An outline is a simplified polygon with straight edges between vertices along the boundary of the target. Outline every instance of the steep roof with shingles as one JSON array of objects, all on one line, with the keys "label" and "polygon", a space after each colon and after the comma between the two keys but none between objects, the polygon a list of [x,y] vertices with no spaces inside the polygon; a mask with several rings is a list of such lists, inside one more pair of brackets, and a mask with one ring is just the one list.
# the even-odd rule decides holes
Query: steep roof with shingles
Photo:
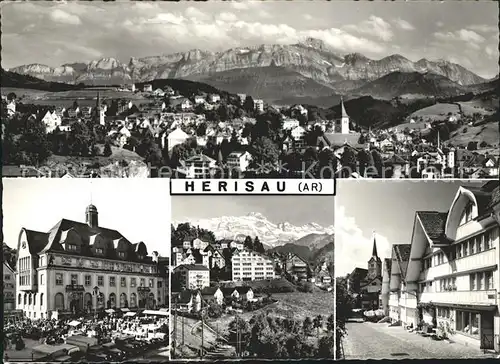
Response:
[{"label": "steep roof with shingles", "polygon": [[402,277],[406,277],[406,271],[407,267],[410,256],[411,246],[410,244],[395,244],[397,245],[393,245],[393,247],[396,259],[400,268],[400,270]]},{"label": "steep roof with shingles", "polygon": [[385,258],[384,261],[385,266],[387,270],[389,276],[391,275],[392,267],[392,262],[391,258]]},{"label": "steep roof with shingles", "polygon": [[445,237],[445,226],[448,213],[439,212],[431,211],[417,211],[416,213],[418,217],[421,222],[423,228],[429,238],[434,242],[441,242]]}]

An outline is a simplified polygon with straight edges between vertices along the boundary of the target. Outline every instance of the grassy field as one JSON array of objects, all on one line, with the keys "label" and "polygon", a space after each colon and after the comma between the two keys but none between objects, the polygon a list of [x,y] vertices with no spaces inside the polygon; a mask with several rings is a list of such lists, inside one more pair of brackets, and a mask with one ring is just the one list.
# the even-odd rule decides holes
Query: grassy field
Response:
[{"label": "grassy field", "polygon": [[[451,134],[450,143],[456,146],[466,146],[471,141],[476,141],[480,142],[484,141],[490,145],[494,147],[498,147],[499,143],[500,135],[497,122],[491,122],[486,124],[478,126],[464,126],[459,129]],[[464,134],[464,129],[466,131]]]},{"label": "grassy field", "polygon": [[460,111],[458,105],[452,104],[444,104],[439,103],[416,111],[410,115],[408,119],[414,119],[422,117],[424,119],[429,119],[430,121],[443,120],[443,121],[448,119],[448,114],[450,112],[454,115],[459,115]]},{"label": "grassy field", "polygon": [[[8,88],[1,88],[1,94],[6,95],[11,92],[14,92],[20,101],[26,104],[28,103],[37,105],[52,106],[60,107],[58,106],[71,107],[74,100],[77,100],[80,106],[91,106],[95,105],[98,91],[94,89],[88,89],[57,92],[51,92],[26,89],[12,88],[6,87]],[[102,100],[121,99],[127,99],[139,102],[146,102],[147,100],[142,93],[135,93],[124,91],[117,91],[113,89],[101,90],[99,92]]]},{"label": "grassy field", "polygon": [[[286,318],[291,318],[302,321],[308,316],[313,318],[321,314],[324,318],[324,323],[329,315],[333,314],[335,302],[333,292],[328,292],[321,291],[313,293],[307,293],[297,292],[272,294],[272,298],[278,301],[263,308],[252,312],[246,312],[238,316],[247,321],[253,316],[262,313],[272,316]],[[224,315],[220,318],[209,321],[211,327],[222,333],[228,332],[229,323],[234,320],[234,315]]]}]

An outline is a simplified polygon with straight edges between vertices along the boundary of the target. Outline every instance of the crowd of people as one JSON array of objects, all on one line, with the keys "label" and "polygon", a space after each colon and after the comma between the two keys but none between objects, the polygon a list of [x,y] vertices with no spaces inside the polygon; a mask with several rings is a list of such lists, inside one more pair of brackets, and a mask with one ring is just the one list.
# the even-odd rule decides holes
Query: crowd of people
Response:
[{"label": "crowd of people", "polygon": [[60,319],[30,319],[26,317],[18,319],[9,319],[4,321],[4,351],[15,350],[22,350],[26,347],[25,339],[30,339],[38,342],[38,345],[45,344],[52,345],[56,345],[65,343],[67,338],[74,335],[78,335],[96,338],[99,344],[113,341],[117,338],[127,335],[139,338],[148,338],[148,328],[151,325],[158,328],[158,332],[163,332],[168,336],[168,318],[160,316],[145,316],[141,315],[127,316],[108,315],[103,317]]}]

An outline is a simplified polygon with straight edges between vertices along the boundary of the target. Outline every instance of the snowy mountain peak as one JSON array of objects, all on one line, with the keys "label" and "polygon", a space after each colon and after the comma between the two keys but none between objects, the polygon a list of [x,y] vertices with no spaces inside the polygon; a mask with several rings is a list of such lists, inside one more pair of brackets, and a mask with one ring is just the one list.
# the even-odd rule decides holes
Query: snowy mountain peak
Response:
[{"label": "snowy mountain peak", "polygon": [[287,222],[276,223],[270,222],[262,213],[252,212],[242,216],[223,216],[215,218],[201,219],[195,219],[173,222],[174,227],[181,223],[188,222],[193,226],[195,226],[212,231],[218,239],[236,239],[241,237],[251,236],[253,239],[256,235],[265,244],[272,247],[293,242],[305,236],[312,234],[333,234],[334,230],[333,226],[324,227],[314,222],[308,223],[301,226],[297,226]]}]

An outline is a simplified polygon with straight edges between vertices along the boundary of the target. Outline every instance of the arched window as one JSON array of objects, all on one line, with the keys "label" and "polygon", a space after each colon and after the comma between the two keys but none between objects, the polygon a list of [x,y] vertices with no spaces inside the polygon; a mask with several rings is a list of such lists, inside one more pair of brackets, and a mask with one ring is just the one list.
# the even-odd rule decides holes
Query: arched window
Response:
[{"label": "arched window", "polygon": [[26,305],[27,303],[27,293],[24,294],[23,304]]},{"label": "arched window", "polygon": [[116,295],[113,293],[112,292],[109,296],[109,303],[108,308],[116,307]]},{"label": "arched window", "polygon": [[43,306],[43,303],[44,293],[41,293],[40,298],[40,306]]},{"label": "arched window", "polygon": [[127,297],[128,296],[124,293],[123,292],[120,296],[120,307],[124,308],[128,306]]},{"label": "arched window", "polygon": [[21,293],[19,293],[18,296],[18,305],[21,305],[22,299]]},{"label": "arched window", "polygon": [[28,296],[28,304],[31,305],[32,303],[32,296],[31,292]]},{"label": "arched window", "polygon": [[57,293],[55,296],[55,303],[54,305],[56,310],[64,310],[64,295],[61,293]]},{"label": "arched window", "polygon": [[132,293],[130,297],[130,301],[129,305],[132,309],[133,308],[137,307],[137,295],[134,293]]},{"label": "arched window", "polygon": [[34,293],[33,296],[33,305],[36,305],[36,293]]}]

